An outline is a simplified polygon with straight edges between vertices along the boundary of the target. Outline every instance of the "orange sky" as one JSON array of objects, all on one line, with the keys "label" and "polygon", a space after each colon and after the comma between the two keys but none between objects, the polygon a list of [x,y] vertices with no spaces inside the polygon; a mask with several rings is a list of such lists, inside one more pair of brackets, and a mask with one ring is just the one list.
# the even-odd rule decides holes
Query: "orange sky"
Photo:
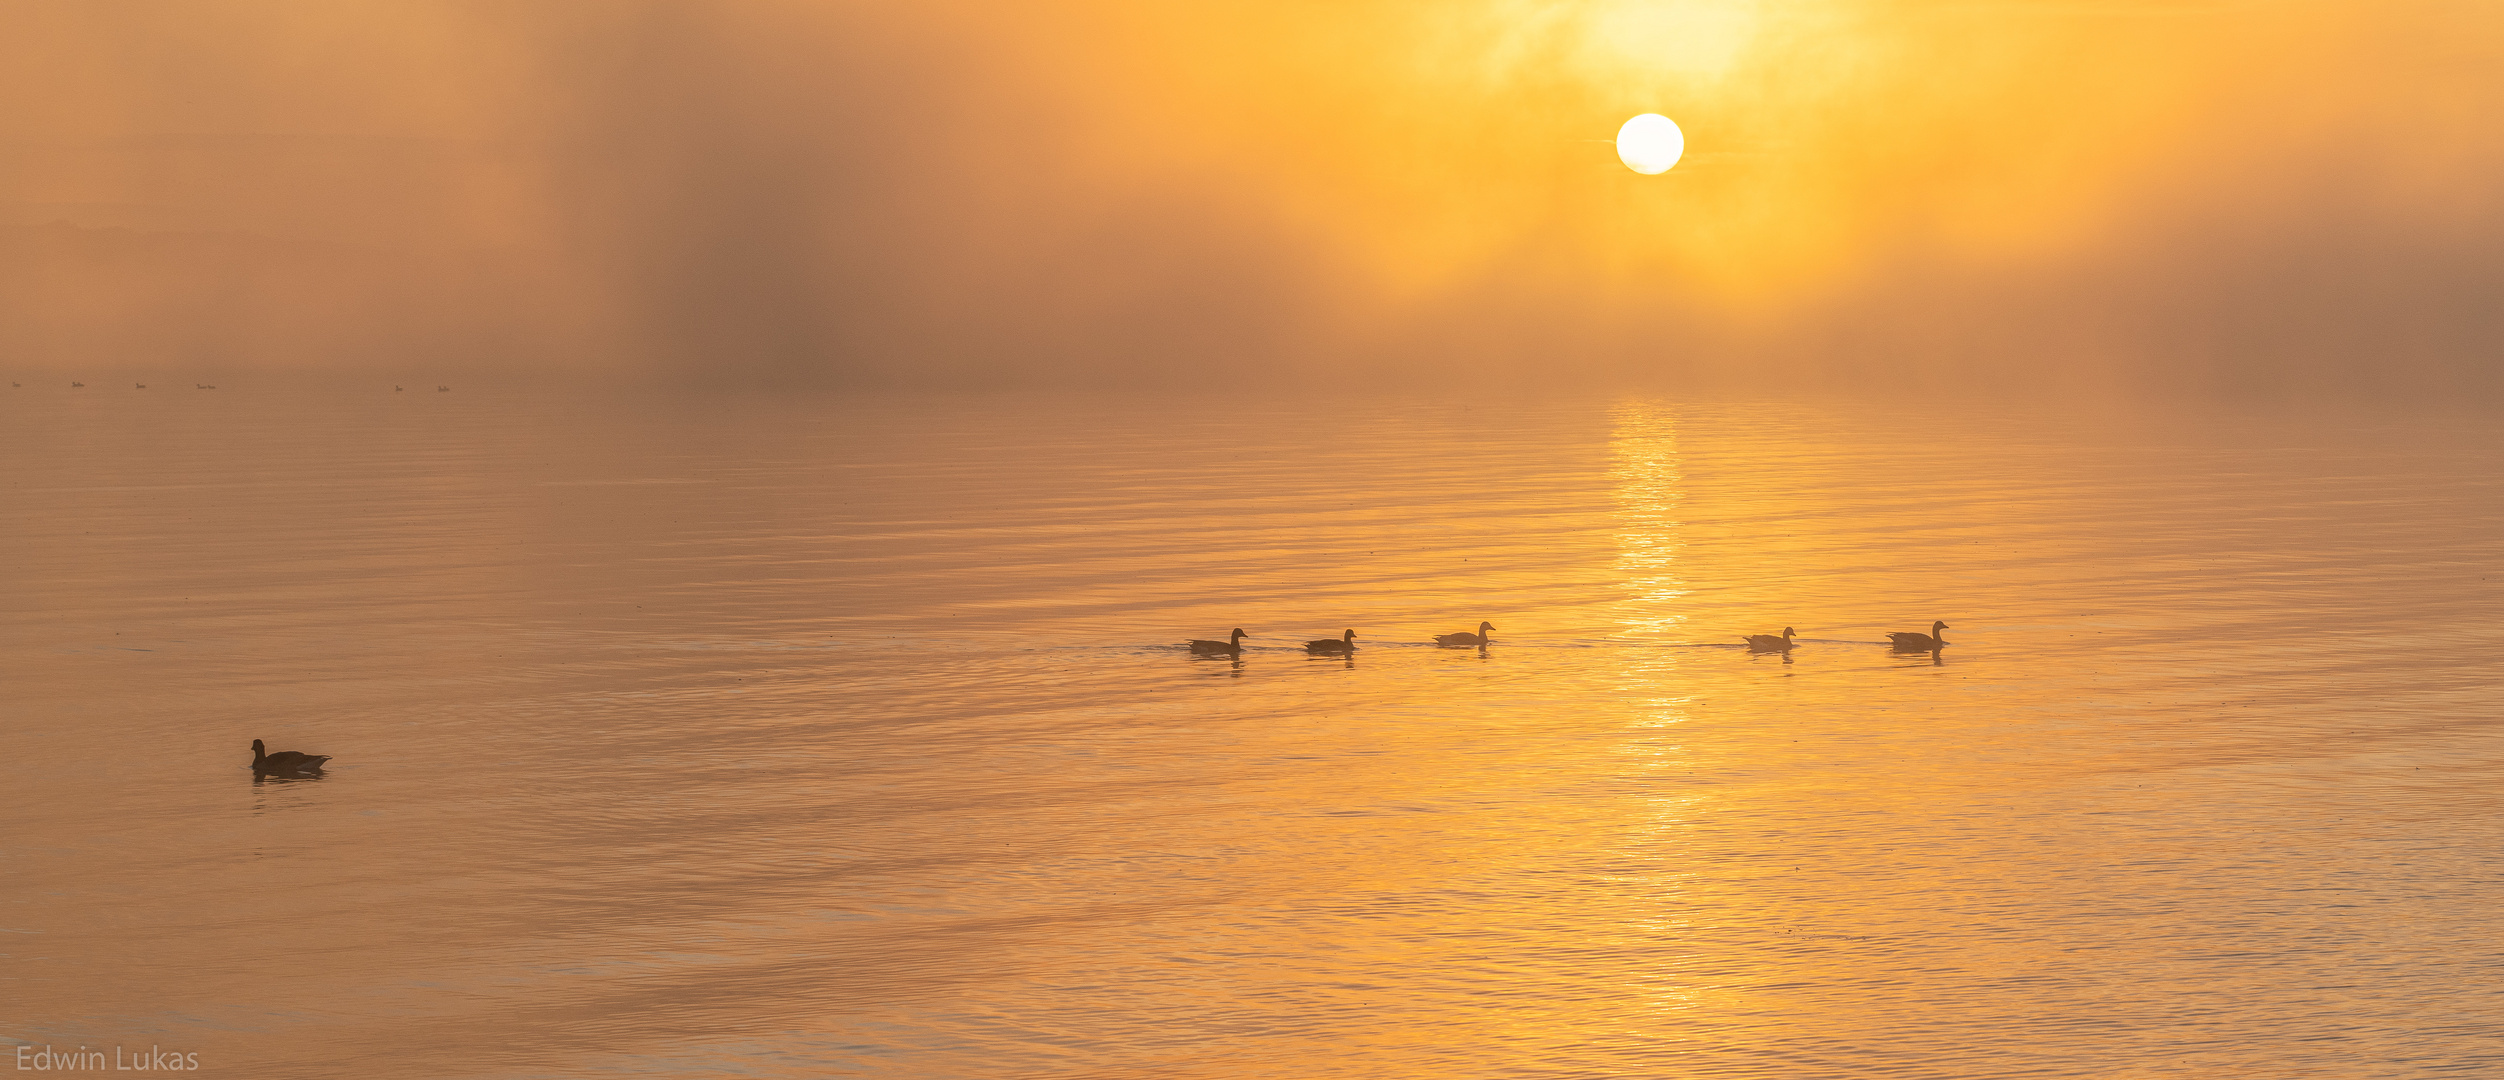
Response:
[{"label": "orange sky", "polygon": [[[26,371],[324,369],[421,379],[438,370],[606,370],[725,385],[1181,383],[1316,374],[1387,381],[2193,389],[2262,393],[2496,390],[2504,251],[2504,135],[2482,110],[2504,90],[2504,9],[2469,2],[1641,2],[872,4],[261,3],[30,3],[0,15],[0,365]],[[1607,142],[1625,116],[1667,113],[1688,130],[1689,158],[1659,178],[1624,170]]]}]

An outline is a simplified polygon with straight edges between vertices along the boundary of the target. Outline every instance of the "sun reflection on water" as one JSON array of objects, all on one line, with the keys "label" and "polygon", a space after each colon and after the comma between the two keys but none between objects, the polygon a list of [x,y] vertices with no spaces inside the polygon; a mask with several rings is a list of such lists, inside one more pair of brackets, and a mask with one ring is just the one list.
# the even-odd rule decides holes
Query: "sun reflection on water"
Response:
[{"label": "sun reflection on water", "polygon": [[1622,619],[1627,632],[1656,636],[1672,634],[1684,627],[1687,619],[1677,603],[1690,592],[1677,567],[1682,541],[1683,478],[1678,447],[1676,418],[1665,405],[1648,402],[1626,402],[1613,409],[1611,481],[1618,506],[1618,556],[1615,564],[1627,593]]}]

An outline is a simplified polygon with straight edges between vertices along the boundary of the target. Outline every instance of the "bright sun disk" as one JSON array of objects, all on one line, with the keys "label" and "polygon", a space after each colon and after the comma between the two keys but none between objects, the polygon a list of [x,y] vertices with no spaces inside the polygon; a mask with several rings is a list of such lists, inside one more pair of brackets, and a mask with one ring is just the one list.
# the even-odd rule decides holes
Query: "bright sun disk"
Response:
[{"label": "bright sun disk", "polygon": [[1615,141],[1619,155],[1627,167],[1640,174],[1657,175],[1673,167],[1684,153],[1684,133],[1667,117],[1654,113],[1645,113],[1631,118],[1622,125]]}]

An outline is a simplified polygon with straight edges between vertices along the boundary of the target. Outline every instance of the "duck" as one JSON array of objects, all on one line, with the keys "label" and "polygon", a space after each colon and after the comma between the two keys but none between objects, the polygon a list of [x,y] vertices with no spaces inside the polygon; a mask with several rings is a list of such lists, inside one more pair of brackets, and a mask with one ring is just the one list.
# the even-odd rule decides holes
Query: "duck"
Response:
[{"label": "duck", "polygon": [[1439,646],[1483,646],[1491,641],[1490,633],[1495,628],[1489,623],[1482,621],[1476,633],[1463,632],[1436,636],[1435,641]]},{"label": "duck", "polygon": [[1948,644],[1939,633],[1948,627],[1944,622],[1935,620],[1929,634],[1914,632],[1890,632],[1888,636],[1894,649],[1905,651],[1934,651]]},{"label": "duck", "polygon": [[1350,654],[1356,651],[1354,631],[1350,629],[1345,631],[1343,639],[1319,639],[1306,642],[1305,647],[1308,652],[1316,654],[1341,655]]},{"label": "duck", "polygon": [[1770,650],[1787,651],[1793,647],[1793,643],[1790,639],[1797,633],[1794,628],[1786,626],[1779,636],[1769,635],[1747,635],[1744,641],[1751,650],[1763,651]]},{"label": "duck", "polygon": [[263,740],[256,739],[251,743],[254,754],[253,768],[256,773],[283,773],[318,772],[331,757],[326,755],[310,755],[294,751],[283,751],[273,754],[266,752]]},{"label": "duck", "polygon": [[1193,639],[1188,643],[1191,652],[1198,655],[1239,655],[1241,651],[1241,639],[1247,635],[1241,628],[1234,628],[1228,641],[1219,641],[1200,639]]}]

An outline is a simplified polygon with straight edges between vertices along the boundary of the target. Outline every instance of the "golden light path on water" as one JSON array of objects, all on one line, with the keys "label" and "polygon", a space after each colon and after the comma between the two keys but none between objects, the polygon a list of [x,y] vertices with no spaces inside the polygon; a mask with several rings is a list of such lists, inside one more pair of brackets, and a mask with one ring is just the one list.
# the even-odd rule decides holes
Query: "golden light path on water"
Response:
[{"label": "golden light path on water", "polygon": [[[186,396],[32,388],[0,402],[7,505],[0,633],[17,776],[0,808],[0,1033],[24,1045],[156,1045],[198,1054],[206,1076],[1554,1076],[2470,1075],[2499,1068],[2498,791],[2504,456],[2479,418],[2349,412],[2104,414],[1623,399],[1482,403],[886,398],[665,401],[485,387],[402,395],[230,385]],[[336,757],[321,780],[253,783],[250,739]],[[1941,654],[1893,654],[1879,641],[1941,617],[1954,627]],[[1242,657],[1192,658],[1182,640],[1251,631]],[[1299,643],[1357,629],[1353,658],[1310,658]],[[1738,638],[1798,626],[1791,654],[1750,654]],[[1484,651],[1429,644],[1485,620],[1499,628]]]}]

